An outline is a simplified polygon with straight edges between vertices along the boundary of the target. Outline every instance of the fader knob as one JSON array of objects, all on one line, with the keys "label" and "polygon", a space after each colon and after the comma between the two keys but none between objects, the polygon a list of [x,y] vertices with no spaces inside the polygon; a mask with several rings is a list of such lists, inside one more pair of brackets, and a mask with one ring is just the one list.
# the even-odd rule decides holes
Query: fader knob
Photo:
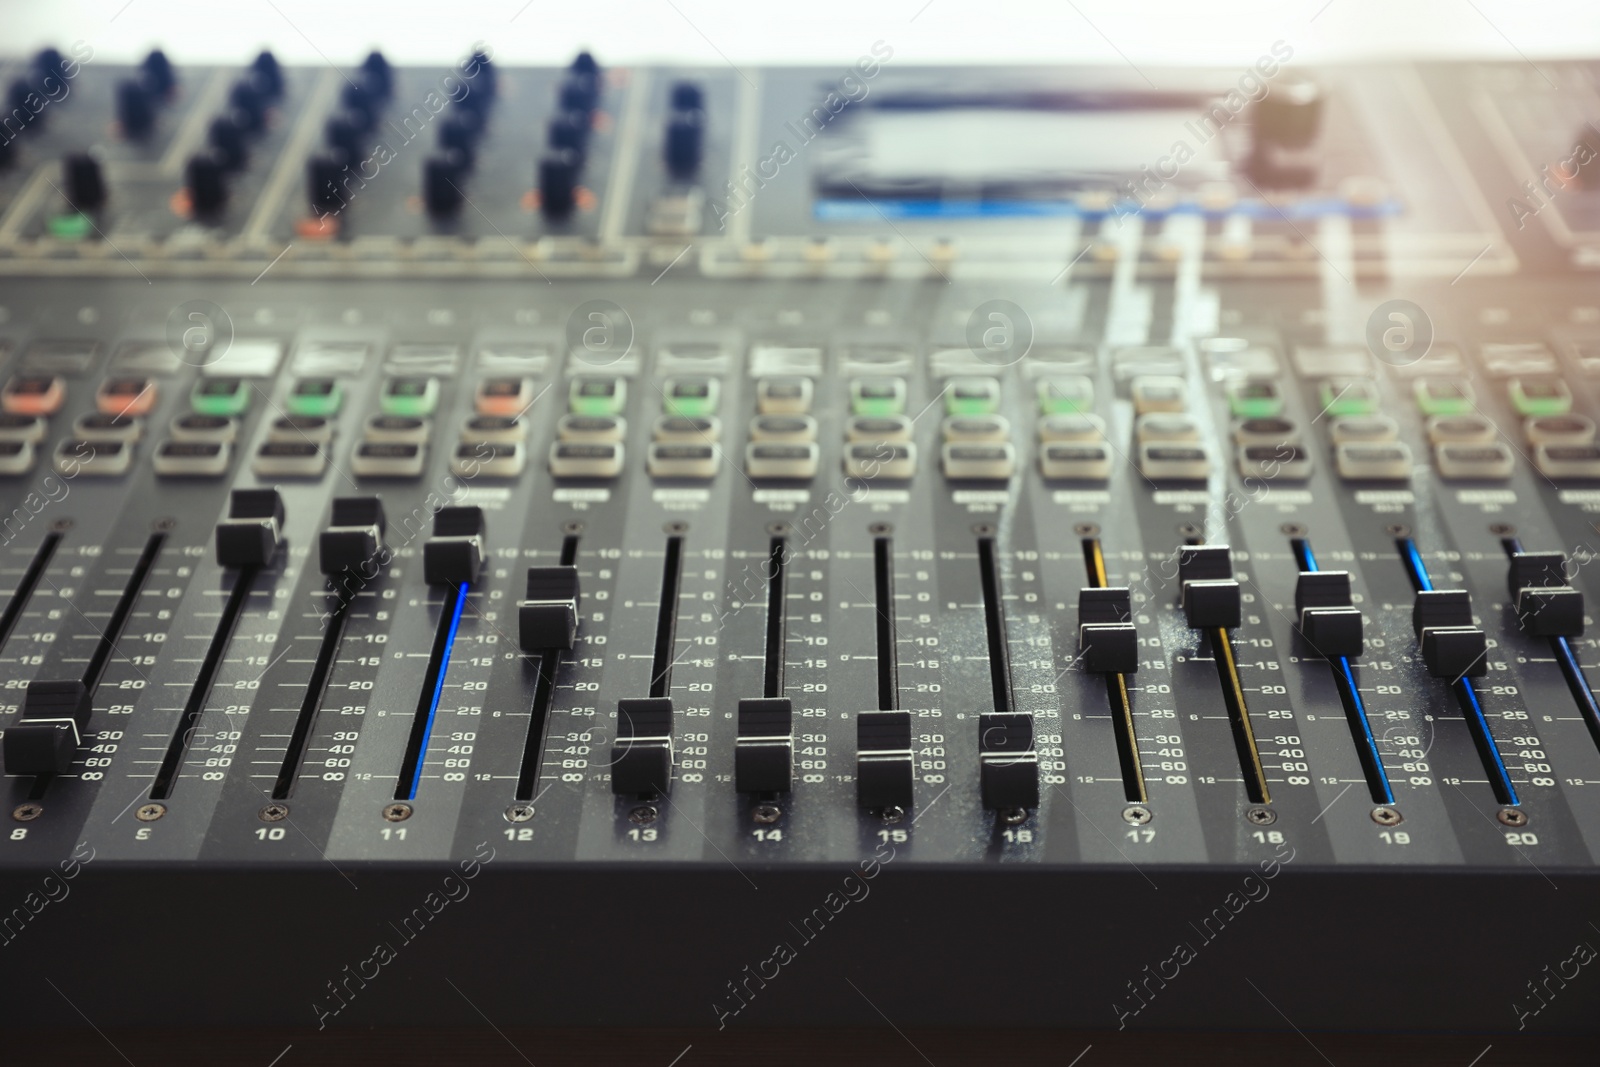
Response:
[{"label": "fader knob", "polygon": [[595,84],[590,80],[580,77],[568,77],[560,86],[558,92],[558,103],[561,110],[584,113],[594,110],[598,99],[598,94]]},{"label": "fader knob", "polygon": [[541,211],[547,218],[560,219],[570,216],[576,205],[576,195],[578,168],[577,154],[570,149],[550,153],[540,161],[538,172]]},{"label": "fader knob", "polygon": [[450,215],[458,211],[465,199],[460,187],[465,174],[460,158],[454,152],[429,157],[423,164],[423,199],[425,207],[429,214],[437,217]]},{"label": "fader knob", "polygon": [[66,197],[75,209],[81,212],[94,211],[103,205],[107,196],[107,189],[102,169],[98,160],[88,153],[74,153],[63,158],[63,176]]},{"label": "fader knob", "polygon": [[350,112],[340,112],[329,119],[324,127],[325,141],[334,154],[347,162],[355,162],[362,158],[361,144],[364,131],[364,118]]},{"label": "fader knob", "polygon": [[224,166],[220,158],[213,152],[202,152],[191,157],[186,166],[186,184],[193,214],[201,218],[216,214],[225,204],[227,197]]},{"label": "fader knob", "polygon": [[208,141],[214,153],[220,160],[226,170],[233,171],[242,168],[247,157],[247,146],[245,130],[231,113],[219,116],[212,121],[208,131]]},{"label": "fader knob", "polygon": [[343,167],[340,159],[330,155],[320,155],[312,158],[307,165],[308,200],[313,213],[320,216],[339,209],[342,205],[339,182]]},{"label": "fader knob", "polygon": [[[28,101],[32,98],[43,97],[26,78],[17,78],[10,83],[7,93],[7,118],[20,115],[28,118],[28,122],[21,126],[19,130],[42,126],[47,113],[44,109],[30,108]],[[16,136],[7,131],[7,136]]]},{"label": "fader knob", "polygon": [[691,111],[675,115],[669,122],[667,127],[664,148],[665,163],[670,174],[676,179],[685,180],[692,178],[699,170],[703,153],[703,131],[702,112]]},{"label": "fader knob", "polygon": [[341,92],[341,102],[346,114],[359,128],[362,133],[370,132],[376,124],[377,101],[373,93],[366,85],[358,83],[346,83]]},{"label": "fader knob", "polygon": [[176,83],[176,73],[168,57],[159,48],[150,52],[141,63],[141,71],[144,82],[153,94],[159,97],[169,95]]},{"label": "fader knob", "polygon": [[482,132],[482,120],[476,113],[465,109],[458,109],[443,119],[439,131],[439,146],[448,153],[457,155],[463,167],[470,170],[475,163],[477,143]]},{"label": "fader knob", "polygon": [[65,81],[65,60],[62,54],[57,48],[47,47],[40,50],[34,58],[34,65],[41,75],[50,77]]},{"label": "fader knob", "polygon": [[125,136],[135,139],[145,137],[153,128],[155,111],[150,92],[146,86],[134,80],[128,79],[118,83],[116,90],[116,112],[119,123]]},{"label": "fader knob", "polygon": [[670,102],[673,111],[698,111],[704,109],[703,91],[698,83],[686,82],[677,82],[671,87]]},{"label": "fader knob", "polygon": [[587,114],[578,112],[562,112],[550,120],[548,131],[548,145],[551,149],[570,150],[581,154],[586,147],[590,124]]}]

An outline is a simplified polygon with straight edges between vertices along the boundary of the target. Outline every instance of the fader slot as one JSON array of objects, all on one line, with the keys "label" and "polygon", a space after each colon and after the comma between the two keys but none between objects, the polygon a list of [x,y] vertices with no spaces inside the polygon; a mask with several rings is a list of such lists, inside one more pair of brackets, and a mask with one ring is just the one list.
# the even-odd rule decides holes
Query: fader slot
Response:
[{"label": "fader slot", "polygon": [[618,700],[616,735],[612,750],[611,779],[613,793],[620,796],[649,796],[665,794],[670,786],[672,774],[674,709],[670,694],[684,555],[684,537],[676,535],[668,537],[663,559],[662,578],[648,697]]},{"label": "fader slot", "polygon": [[[536,795],[548,721],[554,699],[556,678],[560,665],[562,646],[550,645],[538,653],[534,694],[530,706],[530,717],[520,766],[515,798],[520,801],[531,801]],[[563,568],[575,567],[579,538],[575,535],[569,535],[564,539],[558,565]]]},{"label": "fader slot", "polygon": [[995,539],[981,536],[977,545],[992,693],[992,711],[979,714],[979,758],[981,799],[986,809],[1008,812],[1015,818],[1040,804],[1038,756],[1034,748],[1033,715],[1016,711],[1004,608],[1003,590]]},{"label": "fader slot", "polygon": [[673,666],[682,572],[683,540],[682,536],[670,536],[666,544],[649,692],[650,698],[666,698],[670,696],[671,671]]},{"label": "fader slot", "polygon": [[874,589],[876,616],[875,624],[878,690],[878,708],[885,711],[897,709],[899,695],[897,634],[895,611],[892,539],[878,536],[874,542]]},{"label": "fader slot", "polygon": [[150,794],[151,800],[165,800],[171,797],[190,742],[209,698],[214,681],[245,608],[259,568],[246,568],[238,572],[190,693],[156,775]]},{"label": "fader slot", "polygon": [[[1345,711],[1360,762],[1374,804],[1394,804],[1394,794],[1373,733],[1364,702],[1357,686],[1349,655],[1333,654],[1328,657],[1335,684]],[[1321,573],[1309,539],[1297,538],[1290,542],[1300,570],[1307,574]],[[1300,621],[1304,628],[1304,617],[1302,613]]]},{"label": "fader slot", "polygon": [[414,800],[420,783],[424,760],[440,701],[456,636],[470,591],[470,583],[464,582],[446,595],[441,606],[441,613],[397,782],[394,799],[405,801]]},{"label": "fader slot", "polygon": [[62,539],[61,533],[48,533],[34,554],[0,616],[0,650],[6,644],[38,586]]},{"label": "fader slot", "polygon": [[978,555],[982,587],[985,623],[993,698],[992,710],[997,713],[1009,713],[1012,709],[1013,692],[1010,660],[994,538],[984,537],[978,540]]},{"label": "fader slot", "polygon": [[281,800],[289,798],[300,769],[309,738],[328,687],[345,632],[352,596],[335,595],[333,610],[325,617],[325,627],[311,674],[306,683],[305,693],[289,739],[285,755],[271,793],[272,799]]},{"label": "fader slot", "polygon": [[780,699],[784,694],[784,667],[787,653],[786,640],[787,539],[779,536],[772,538],[769,548],[768,567],[768,595],[764,659],[763,697]]},{"label": "fader slot", "polygon": [[[1120,671],[1106,672],[1108,700],[1115,728],[1114,734],[1126,800],[1143,804],[1149,801],[1126,674]],[[1084,538],[1082,545],[1091,589],[1105,589],[1108,585],[1108,575],[1102,546],[1098,538]]]},{"label": "fader slot", "polygon": [[[1449,678],[1469,730],[1498,802],[1513,807],[1521,803],[1499,748],[1490,731],[1472,675],[1483,672],[1487,653],[1483,632],[1471,626],[1471,611],[1466,592],[1436,590],[1415,541],[1405,536],[1395,541],[1403,564],[1418,597],[1413,620],[1427,668],[1435,676]],[[1428,616],[1435,600],[1439,609],[1436,618]]]}]

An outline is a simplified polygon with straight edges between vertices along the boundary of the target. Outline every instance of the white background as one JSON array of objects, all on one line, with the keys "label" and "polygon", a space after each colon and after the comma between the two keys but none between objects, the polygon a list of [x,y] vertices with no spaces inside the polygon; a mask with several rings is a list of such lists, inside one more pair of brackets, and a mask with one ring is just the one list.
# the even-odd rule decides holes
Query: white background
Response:
[{"label": "white background", "polygon": [[1251,62],[1278,38],[1294,47],[1296,62],[1395,56],[1472,56],[1499,59],[1600,55],[1600,0],[1314,0],[1273,3],[1249,0],[812,0],[802,3],[767,0],[300,0],[0,0],[0,53],[19,57],[43,45],[86,41],[103,61],[131,61],[159,42],[176,62],[240,62],[265,44],[287,61],[351,63],[377,44],[395,61],[442,64],[456,60],[476,38],[491,43],[497,57],[515,63],[563,62],[579,47],[591,47],[605,64],[651,61],[744,64],[849,62],[880,38],[894,48],[896,63],[999,62],[1146,64],[1231,64]]}]

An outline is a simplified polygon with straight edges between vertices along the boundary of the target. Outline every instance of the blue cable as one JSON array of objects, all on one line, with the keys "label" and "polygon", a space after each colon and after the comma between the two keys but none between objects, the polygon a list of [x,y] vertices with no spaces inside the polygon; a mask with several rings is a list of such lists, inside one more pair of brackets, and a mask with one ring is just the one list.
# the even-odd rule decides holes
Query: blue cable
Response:
[{"label": "blue cable", "polygon": [[419,787],[433,728],[461,618],[467,602],[470,583],[462,583],[458,589],[447,638],[435,683],[422,740],[412,781],[406,799],[414,799]]}]

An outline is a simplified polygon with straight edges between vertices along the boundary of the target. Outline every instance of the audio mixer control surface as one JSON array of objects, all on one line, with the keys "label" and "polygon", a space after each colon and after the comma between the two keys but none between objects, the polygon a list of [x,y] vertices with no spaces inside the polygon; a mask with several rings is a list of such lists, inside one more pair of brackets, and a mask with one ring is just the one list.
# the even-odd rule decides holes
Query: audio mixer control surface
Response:
[{"label": "audio mixer control surface", "polygon": [[[17,974],[49,975],[97,1023],[433,1024],[477,1019],[652,1024],[896,1023],[1506,1029],[1594,1025],[1547,974],[1593,941],[1600,852],[1600,664],[1586,598],[1600,594],[1600,169],[1595,63],[1300,68],[1280,42],[1247,70],[1166,70],[1152,86],[1112,69],[924,69],[879,42],[839,69],[604,69],[587,53],[562,69],[509,68],[482,45],[455,67],[281,67],[268,52],[236,68],[105,64],[83,46],[9,61],[0,158],[0,820],[0,941]],[[0,1012],[11,1023],[77,1020],[57,990],[16,982]]]}]

